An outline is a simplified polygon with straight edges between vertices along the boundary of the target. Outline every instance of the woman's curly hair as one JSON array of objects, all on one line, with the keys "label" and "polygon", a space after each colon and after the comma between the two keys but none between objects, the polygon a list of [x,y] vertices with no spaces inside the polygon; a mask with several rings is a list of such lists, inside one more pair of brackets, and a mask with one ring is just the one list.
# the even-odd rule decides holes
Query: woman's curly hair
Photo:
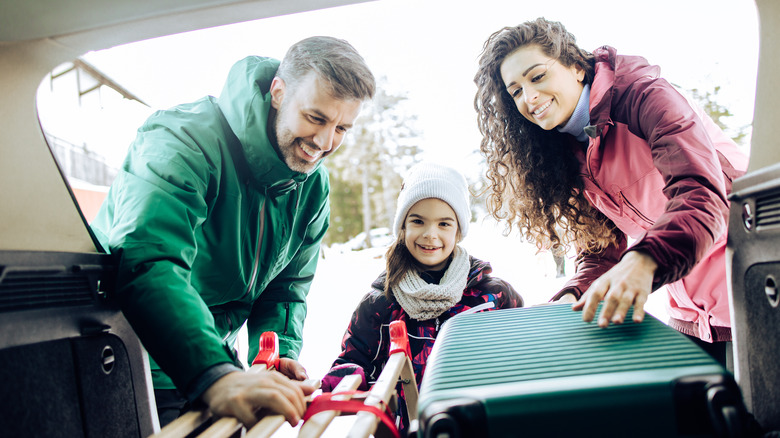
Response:
[{"label": "woman's curly hair", "polygon": [[590,204],[584,196],[580,164],[573,151],[570,136],[554,130],[546,131],[523,117],[506,89],[500,71],[500,66],[505,58],[519,48],[528,45],[537,45],[545,53],[567,67],[577,64],[585,71],[584,83],[592,83],[595,69],[593,55],[577,47],[574,37],[559,23],[539,18],[513,27],[506,27],[492,34],[485,43],[479,62],[479,68],[474,80],[478,88],[474,103],[478,116],[478,126],[483,137],[480,148],[487,161],[488,168],[486,176],[490,182],[487,200],[488,211],[498,220],[506,220],[508,233],[515,225],[529,242],[534,242],[540,249],[575,243],[580,249],[592,252],[599,252],[616,239],[612,222]]}]

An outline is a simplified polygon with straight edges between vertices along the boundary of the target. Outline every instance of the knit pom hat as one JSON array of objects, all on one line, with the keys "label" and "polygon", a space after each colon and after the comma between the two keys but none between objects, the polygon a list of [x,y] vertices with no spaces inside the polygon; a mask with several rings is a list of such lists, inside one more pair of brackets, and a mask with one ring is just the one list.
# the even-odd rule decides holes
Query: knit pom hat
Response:
[{"label": "knit pom hat", "polygon": [[424,162],[417,164],[410,168],[405,178],[398,198],[394,226],[395,237],[399,236],[404,222],[409,210],[419,201],[429,198],[437,198],[447,203],[455,211],[462,239],[466,237],[471,217],[469,205],[469,194],[466,180],[462,174],[453,168],[429,162]]}]

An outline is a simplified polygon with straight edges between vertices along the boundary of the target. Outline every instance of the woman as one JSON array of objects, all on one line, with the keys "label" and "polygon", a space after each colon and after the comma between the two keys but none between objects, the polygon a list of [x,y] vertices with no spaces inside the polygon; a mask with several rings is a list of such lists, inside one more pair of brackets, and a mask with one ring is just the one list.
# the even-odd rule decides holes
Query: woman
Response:
[{"label": "woman", "polygon": [[[645,303],[650,292],[666,284],[669,296],[670,325],[693,339],[725,366],[728,343],[731,339],[725,259],[729,193],[732,180],[745,172],[748,157],[708,118],[659,75],[659,68],[636,56],[618,55],[614,48],[604,46],[590,53],[579,48],[562,24],[541,18],[495,32],[485,43],[475,81],[478,87],[475,102],[491,186],[488,202],[492,215],[519,229],[540,247],[574,244],[578,248],[577,272],[552,301],[575,302],[573,309],[582,311],[585,322],[593,320],[599,301],[604,301],[597,323],[602,327],[623,322],[632,305],[634,322],[643,320]],[[627,237],[635,240],[629,248]]]}]

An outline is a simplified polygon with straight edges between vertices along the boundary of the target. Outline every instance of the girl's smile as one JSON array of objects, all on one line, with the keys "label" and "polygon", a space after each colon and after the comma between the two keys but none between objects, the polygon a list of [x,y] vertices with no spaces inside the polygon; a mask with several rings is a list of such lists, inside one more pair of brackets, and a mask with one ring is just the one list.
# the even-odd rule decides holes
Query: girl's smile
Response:
[{"label": "girl's smile", "polygon": [[404,223],[404,244],[416,261],[430,270],[440,270],[445,268],[457,242],[458,224],[455,212],[446,202],[436,198],[426,198],[414,204],[408,213]]}]

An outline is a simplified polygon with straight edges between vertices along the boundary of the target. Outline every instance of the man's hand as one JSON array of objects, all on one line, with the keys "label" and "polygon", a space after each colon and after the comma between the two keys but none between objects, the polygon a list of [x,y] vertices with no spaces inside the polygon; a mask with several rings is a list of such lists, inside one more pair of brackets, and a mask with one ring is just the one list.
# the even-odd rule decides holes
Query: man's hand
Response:
[{"label": "man's hand", "polygon": [[256,424],[258,420],[255,413],[262,408],[266,408],[275,413],[283,415],[288,422],[293,426],[297,425],[305,412],[306,406],[305,396],[314,392],[315,388],[296,381],[291,380],[279,372],[275,371],[262,371],[254,373],[236,371],[228,374],[219,379],[205,391],[202,398],[213,413],[219,416],[232,416],[236,418],[249,428]]},{"label": "man's hand", "polygon": [[595,281],[577,302],[572,306],[573,310],[583,310],[583,320],[590,323],[595,316],[596,310],[600,301],[605,301],[598,319],[598,325],[604,329],[611,323],[621,324],[624,320],[629,308],[634,305],[633,321],[639,323],[644,319],[644,306],[652,289],[652,284],[657,264],[649,255],[636,251],[629,251],[616,265]]},{"label": "man's hand", "polygon": [[296,361],[292,359],[286,358],[280,358],[279,365],[279,371],[286,376],[291,379],[301,381],[308,379],[308,375],[305,369],[301,364]]}]

